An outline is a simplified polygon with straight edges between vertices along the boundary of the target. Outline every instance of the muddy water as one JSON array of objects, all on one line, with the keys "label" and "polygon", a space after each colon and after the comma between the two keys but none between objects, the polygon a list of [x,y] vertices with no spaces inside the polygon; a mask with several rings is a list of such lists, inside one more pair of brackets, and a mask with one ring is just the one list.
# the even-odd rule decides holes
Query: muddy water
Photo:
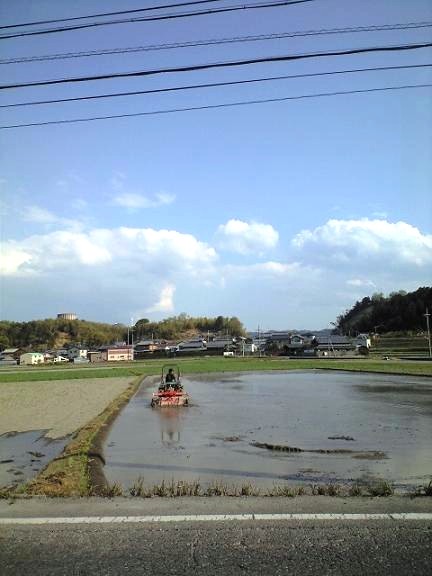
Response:
[{"label": "muddy water", "polygon": [[69,436],[56,440],[52,440],[45,437],[47,430],[37,430],[28,432],[4,434],[0,436],[0,486],[11,486],[18,485],[36,476],[38,472],[46,466],[48,462],[60,454],[62,450],[71,437]]},{"label": "muddy water", "polygon": [[[302,372],[238,374],[183,378],[183,383],[192,400],[191,407],[150,409],[151,388],[142,387],[116,420],[108,436],[105,448],[106,464],[105,473],[109,482],[119,482],[128,487],[140,476],[149,484],[175,480],[199,480],[202,485],[217,479],[229,483],[249,482],[269,488],[275,484],[362,480],[383,478],[394,481],[400,488],[425,482],[432,476],[432,380],[425,378],[331,372],[308,371]],[[253,444],[300,448],[301,452],[270,450]]]}]

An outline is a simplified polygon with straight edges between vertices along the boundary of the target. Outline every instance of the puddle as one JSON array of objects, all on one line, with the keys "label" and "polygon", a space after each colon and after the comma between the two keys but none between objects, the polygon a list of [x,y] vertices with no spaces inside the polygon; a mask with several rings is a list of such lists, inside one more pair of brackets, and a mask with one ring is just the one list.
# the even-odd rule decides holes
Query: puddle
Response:
[{"label": "puddle", "polygon": [[49,430],[38,430],[19,433],[10,432],[0,436],[0,486],[8,486],[20,484],[27,481],[36,476],[39,471],[47,465],[49,461],[56,457],[62,450],[69,440],[69,436],[55,441],[44,436]]},{"label": "puddle", "polygon": [[[400,488],[427,482],[432,474],[432,450],[429,445],[432,434],[432,380],[425,378],[399,376],[310,371],[306,372],[234,374],[183,378],[184,385],[192,400],[190,408],[150,409],[151,389],[142,387],[113,424],[105,444],[105,473],[108,481],[130,486],[141,475],[147,485],[171,480],[198,481],[203,485],[218,480],[233,483],[252,482],[258,486],[269,487],[286,480],[291,483],[336,482],[382,478],[393,481]],[[300,447],[299,451],[263,449],[264,446]]]}]

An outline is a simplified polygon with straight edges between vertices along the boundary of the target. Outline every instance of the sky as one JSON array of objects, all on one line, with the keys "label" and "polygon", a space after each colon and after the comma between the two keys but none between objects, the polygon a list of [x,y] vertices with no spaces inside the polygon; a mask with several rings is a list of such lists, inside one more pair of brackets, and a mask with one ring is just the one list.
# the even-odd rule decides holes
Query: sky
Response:
[{"label": "sky", "polygon": [[[18,321],[54,317],[60,312],[72,312],[87,320],[128,323],[145,317],[154,320],[183,313],[193,316],[238,316],[248,329],[324,329],[357,300],[376,292],[409,291],[430,284],[432,276],[432,88],[420,88],[333,96],[67,124],[58,124],[0,130],[0,318]],[[151,22],[121,24],[59,33],[0,40],[0,60],[14,58],[302,31],[432,21],[432,5],[429,0],[317,0],[297,5]],[[1,85],[303,53],[431,41],[431,26],[418,29],[321,35],[10,64],[0,63]],[[0,109],[0,126],[145,112],[364,89],[432,83],[432,66],[313,77],[116,98]],[[366,53],[177,73],[0,90],[0,105],[228,81],[374,67],[432,64],[432,48],[418,50]],[[0,21],[5,25],[169,4],[163,1],[74,0],[66,3],[53,0],[0,0]],[[235,0],[222,0],[208,7],[239,5]],[[180,8],[176,11],[206,9],[205,5]]]}]

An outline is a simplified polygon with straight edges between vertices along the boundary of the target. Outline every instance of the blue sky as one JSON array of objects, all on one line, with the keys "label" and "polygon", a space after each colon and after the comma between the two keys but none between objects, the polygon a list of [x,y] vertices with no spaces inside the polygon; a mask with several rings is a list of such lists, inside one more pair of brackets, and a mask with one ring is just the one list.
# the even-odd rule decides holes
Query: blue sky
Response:
[{"label": "blue sky", "polygon": [[[239,316],[248,328],[324,328],[357,299],[377,291],[410,290],[430,283],[432,268],[432,125],[431,88],[343,96],[155,116],[0,131],[1,161],[1,318],[15,320],[51,317],[62,311],[74,311],[82,318],[119,323],[143,317],[158,319],[174,314]],[[432,6],[428,0],[318,0],[298,6],[150,23],[131,24],[1,41],[1,58],[38,55],[303,30],[373,25],[432,20]],[[430,41],[432,27],[419,30],[345,34],[116,55],[1,66],[3,84],[305,52]],[[1,125],[127,113],[346,90],[432,82],[432,67],[418,70],[383,71],[238,86],[1,110]],[[396,65],[432,63],[432,49],[405,52],[365,54],[197,72],[44,87],[2,90],[0,104],[279,75]],[[113,1],[33,1],[0,2],[0,18],[3,24],[137,8],[163,2]],[[238,4],[233,0],[224,0],[219,5]]]}]

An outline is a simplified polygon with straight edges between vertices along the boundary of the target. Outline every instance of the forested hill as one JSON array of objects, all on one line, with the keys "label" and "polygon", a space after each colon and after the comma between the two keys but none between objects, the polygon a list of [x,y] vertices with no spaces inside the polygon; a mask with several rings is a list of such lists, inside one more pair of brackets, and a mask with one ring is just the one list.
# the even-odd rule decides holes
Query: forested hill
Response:
[{"label": "forested hill", "polygon": [[425,312],[427,306],[432,313],[432,287],[421,287],[414,292],[408,293],[403,291],[391,293],[387,298],[380,294],[375,294],[356,302],[353,307],[337,318],[337,325],[340,331],[345,334],[356,332],[373,332],[376,328],[379,333],[388,332],[416,330],[424,330],[426,326]]},{"label": "forested hill", "polygon": [[[120,341],[127,341],[128,327],[124,325],[101,323],[81,320],[45,319],[26,322],[0,321],[0,351],[9,347],[17,347],[35,350],[41,350],[60,347],[72,343],[78,343],[90,347],[95,347]],[[229,318],[220,316],[213,318],[202,317],[198,318],[189,317],[185,314],[181,314],[158,322],[151,322],[147,319],[140,319],[133,328],[134,342],[142,338],[169,339],[180,339],[187,338],[199,333],[226,333],[236,337],[245,333],[243,325],[238,318],[234,317]]]}]

